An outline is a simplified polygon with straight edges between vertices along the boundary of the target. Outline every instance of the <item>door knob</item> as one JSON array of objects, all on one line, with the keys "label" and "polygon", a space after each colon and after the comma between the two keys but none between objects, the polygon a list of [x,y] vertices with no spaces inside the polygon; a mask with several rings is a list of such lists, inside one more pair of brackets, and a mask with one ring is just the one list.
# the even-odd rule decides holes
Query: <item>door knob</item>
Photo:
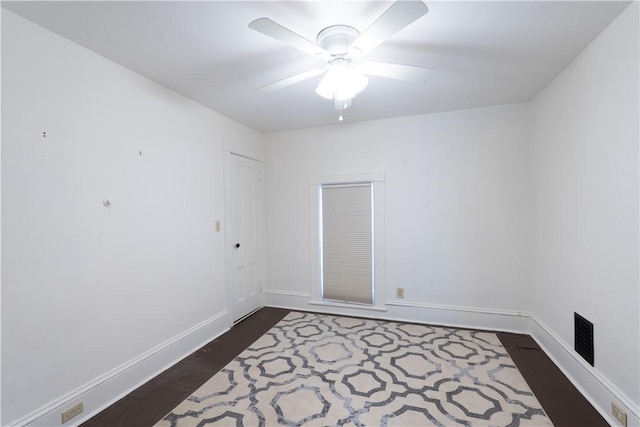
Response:
[{"label": "door knob", "polygon": [[236,243],[235,246],[236,249],[239,249],[240,247],[240,243]]}]

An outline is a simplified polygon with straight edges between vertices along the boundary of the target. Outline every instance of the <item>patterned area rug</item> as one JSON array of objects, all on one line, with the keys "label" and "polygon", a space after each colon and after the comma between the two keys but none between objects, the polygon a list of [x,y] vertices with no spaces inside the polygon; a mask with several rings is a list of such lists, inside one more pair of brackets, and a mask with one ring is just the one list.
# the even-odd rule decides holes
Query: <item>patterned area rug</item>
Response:
[{"label": "patterned area rug", "polygon": [[495,334],[421,325],[292,312],[165,417],[157,426],[243,425],[248,426],[280,425],[417,426],[429,425],[444,426],[460,425],[487,426],[543,426],[552,425],[536,399]]}]

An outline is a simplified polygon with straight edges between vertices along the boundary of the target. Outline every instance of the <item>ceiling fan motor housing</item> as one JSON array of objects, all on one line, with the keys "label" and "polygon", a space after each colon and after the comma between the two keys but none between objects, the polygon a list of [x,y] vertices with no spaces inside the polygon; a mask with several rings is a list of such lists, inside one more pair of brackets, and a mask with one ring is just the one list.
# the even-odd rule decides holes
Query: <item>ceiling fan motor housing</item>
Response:
[{"label": "ceiling fan motor housing", "polygon": [[347,57],[349,48],[356,39],[360,36],[360,32],[353,27],[346,25],[334,25],[326,28],[319,32],[316,40],[318,45],[327,51],[333,56]]}]

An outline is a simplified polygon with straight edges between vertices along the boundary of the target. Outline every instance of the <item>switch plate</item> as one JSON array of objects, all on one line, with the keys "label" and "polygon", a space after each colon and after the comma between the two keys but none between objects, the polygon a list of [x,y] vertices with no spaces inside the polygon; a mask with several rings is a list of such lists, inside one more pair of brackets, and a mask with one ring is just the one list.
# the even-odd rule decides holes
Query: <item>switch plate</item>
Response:
[{"label": "switch plate", "polygon": [[399,299],[403,299],[404,297],[404,288],[397,288],[396,295],[397,298]]},{"label": "switch plate", "polygon": [[216,232],[220,232],[221,228],[221,224],[220,220],[216,220],[215,223],[215,230]]}]

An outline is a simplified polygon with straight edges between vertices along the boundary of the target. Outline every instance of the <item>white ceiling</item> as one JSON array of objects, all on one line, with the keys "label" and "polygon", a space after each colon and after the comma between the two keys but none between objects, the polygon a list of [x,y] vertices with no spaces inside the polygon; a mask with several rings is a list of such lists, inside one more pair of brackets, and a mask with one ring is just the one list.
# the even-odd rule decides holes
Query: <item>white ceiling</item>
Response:
[{"label": "white ceiling", "polygon": [[[336,124],[338,115],[333,108],[333,102],[319,97],[314,91],[320,76],[271,93],[255,92],[257,87],[321,65],[317,59],[248,28],[249,21],[266,16],[314,42],[319,30],[334,24],[347,24],[363,31],[393,2],[351,1],[140,1],[2,2],[2,6],[93,51],[261,132],[272,132]],[[398,33],[367,56],[370,60],[432,67],[437,70],[426,84],[410,84],[379,77],[371,77],[367,88],[354,99],[352,107],[344,113],[344,123],[530,101],[592,41],[630,2],[606,1],[426,1],[429,13]]]}]

